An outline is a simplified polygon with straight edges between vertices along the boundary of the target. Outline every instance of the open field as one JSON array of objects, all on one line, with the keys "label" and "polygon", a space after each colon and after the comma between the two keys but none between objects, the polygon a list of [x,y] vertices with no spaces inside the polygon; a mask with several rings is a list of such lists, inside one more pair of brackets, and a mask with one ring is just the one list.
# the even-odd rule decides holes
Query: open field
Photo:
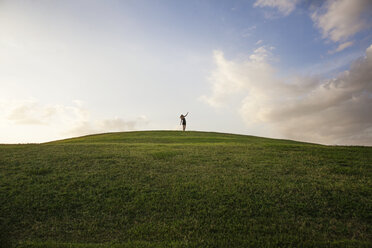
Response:
[{"label": "open field", "polygon": [[0,240],[3,247],[225,247],[372,247],[372,147],[325,146],[298,142],[228,134],[197,132],[157,131],[141,132],[115,133],[89,136],[41,144],[19,145],[0,145]]}]

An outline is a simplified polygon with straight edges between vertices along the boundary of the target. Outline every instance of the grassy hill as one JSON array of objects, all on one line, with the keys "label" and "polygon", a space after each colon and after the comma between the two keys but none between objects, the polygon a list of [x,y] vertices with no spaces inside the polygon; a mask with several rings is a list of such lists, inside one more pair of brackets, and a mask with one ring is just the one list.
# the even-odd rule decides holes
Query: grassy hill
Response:
[{"label": "grassy hill", "polygon": [[372,198],[372,147],[360,147],[326,146],[290,141],[229,134],[198,132],[147,131],[94,135],[41,144],[19,145],[0,145],[0,235],[1,247],[185,247],[372,247]]}]

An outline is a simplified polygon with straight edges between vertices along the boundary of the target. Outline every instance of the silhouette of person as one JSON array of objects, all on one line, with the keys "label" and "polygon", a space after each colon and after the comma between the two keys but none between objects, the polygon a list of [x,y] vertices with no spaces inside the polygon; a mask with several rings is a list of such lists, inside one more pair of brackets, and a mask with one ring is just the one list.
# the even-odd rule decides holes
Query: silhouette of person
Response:
[{"label": "silhouette of person", "polygon": [[180,119],[181,119],[180,126],[182,123],[183,129],[184,132],[186,128],[186,118],[184,118],[188,115],[188,111],[186,115],[181,114]]}]

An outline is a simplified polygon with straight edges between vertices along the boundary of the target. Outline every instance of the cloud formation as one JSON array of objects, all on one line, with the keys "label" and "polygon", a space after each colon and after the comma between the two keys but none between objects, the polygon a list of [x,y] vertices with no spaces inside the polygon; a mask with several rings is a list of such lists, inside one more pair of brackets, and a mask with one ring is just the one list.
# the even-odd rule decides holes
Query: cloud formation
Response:
[{"label": "cloud formation", "polygon": [[229,102],[230,99],[236,94],[245,91],[252,90],[251,85],[253,85],[257,82],[261,82],[262,84],[266,84],[272,81],[275,70],[267,61],[271,55],[270,50],[264,46],[261,46],[252,53],[247,61],[229,61],[225,59],[223,53],[220,51],[214,51],[214,59],[217,69],[211,72],[209,79],[212,85],[212,95],[210,96],[203,95],[200,99],[215,107],[219,107]]},{"label": "cloud formation", "polygon": [[336,53],[341,51],[353,45],[353,42],[351,41],[347,42],[346,42],[339,44],[337,48],[328,52],[331,54]]},{"label": "cloud formation", "polygon": [[122,131],[129,131],[136,130],[137,126],[145,125],[149,122],[145,116],[141,116],[133,120],[127,121],[121,118],[117,117],[109,119],[97,120],[93,121],[87,120],[83,120],[76,122],[74,126],[65,132],[63,133],[69,136],[78,136],[97,133],[115,132]]},{"label": "cloud formation", "polygon": [[280,11],[279,12],[286,16],[290,14],[295,8],[298,1],[296,0],[258,0],[254,3],[254,7],[269,7],[276,8]]},{"label": "cloud formation", "polygon": [[[316,26],[322,34],[323,39],[326,39],[333,42],[340,43],[336,49],[329,51],[330,54],[339,52],[353,45],[354,42],[350,41],[349,39],[359,32],[372,27],[372,19],[370,14],[372,11],[372,1],[368,0],[327,0],[322,4],[320,4],[317,8],[315,4],[311,4],[310,10],[311,12],[311,18]],[[276,8],[282,15],[286,16],[295,10],[296,6],[301,0],[257,0],[253,6],[256,7],[265,7]],[[265,17],[269,19],[278,17],[275,13],[269,12],[265,12]]]},{"label": "cloud formation", "polygon": [[259,48],[251,55],[247,61],[229,61],[225,59],[222,52],[218,51],[214,54],[216,68],[212,73],[210,79],[212,86],[212,95],[202,97],[210,105],[216,107],[229,104],[226,99],[243,95],[239,109],[241,116],[248,125],[255,124],[266,124],[281,137],[312,142],[328,144],[372,145],[372,116],[369,112],[372,108],[372,44],[366,51],[366,56],[354,62],[348,70],[331,79],[322,79],[314,77],[295,77],[283,79],[276,76],[276,70],[270,63],[270,51],[264,47]]},{"label": "cloud formation", "polygon": [[372,1],[368,0],[329,0],[324,3],[322,7],[316,10],[311,16],[312,19],[317,27],[321,30],[323,38],[331,40],[334,42],[341,42],[346,40],[362,30],[370,27],[371,25],[369,16],[372,10]]},{"label": "cloud formation", "polygon": [[83,106],[83,102],[76,100],[72,106],[59,105],[43,104],[34,99],[29,100],[24,100],[0,101],[0,123],[1,129],[0,136],[5,136],[3,132],[14,132],[15,137],[18,130],[28,130],[29,133],[33,130],[41,131],[40,137],[35,139],[27,137],[22,137],[26,140],[33,142],[47,141],[53,139],[59,139],[74,136],[78,136],[97,133],[120,131],[126,131],[135,130],[140,126],[147,125],[148,121],[146,116],[140,116],[133,120],[125,120],[119,117],[104,119],[95,119],[91,117],[91,112]]}]

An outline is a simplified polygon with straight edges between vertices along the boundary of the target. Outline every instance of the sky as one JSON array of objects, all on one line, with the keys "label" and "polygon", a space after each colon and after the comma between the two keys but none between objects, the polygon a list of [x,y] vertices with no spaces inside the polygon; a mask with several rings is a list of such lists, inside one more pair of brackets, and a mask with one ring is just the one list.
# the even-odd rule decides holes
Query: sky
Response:
[{"label": "sky", "polygon": [[222,132],[295,140],[333,145],[372,145],[372,4],[370,0],[192,0],[183,1],[163,0],[63,0],[0,0],[0,143],[36,143],[97,133],[140,130],[181,130],[179,115],[187,113],[187,130]]}]

